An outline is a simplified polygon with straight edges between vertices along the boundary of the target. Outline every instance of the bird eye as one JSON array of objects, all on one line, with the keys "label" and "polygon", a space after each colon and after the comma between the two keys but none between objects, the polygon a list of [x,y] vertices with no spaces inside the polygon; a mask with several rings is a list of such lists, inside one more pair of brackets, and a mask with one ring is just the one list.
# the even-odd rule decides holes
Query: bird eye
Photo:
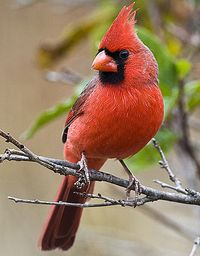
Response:
[{"label": "bird eye", "polygon": [[119,52],[119,56],[122,60],[126,60],[128,58],[129,54],[130,53],[126,50],[123,50]]}]

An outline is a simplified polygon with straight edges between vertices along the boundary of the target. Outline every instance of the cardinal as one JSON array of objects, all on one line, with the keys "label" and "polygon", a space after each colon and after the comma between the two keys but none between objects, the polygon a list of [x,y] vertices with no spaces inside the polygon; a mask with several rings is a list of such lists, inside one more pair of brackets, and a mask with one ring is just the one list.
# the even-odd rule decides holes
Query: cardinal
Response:
[{"label": "cardinal", "polygon": [[[134,3],[129,6],[124,6],[104,36],[101,42],[96,56],[92,64],[92,68],[98,71],[96,76],[89,82],[73,106],[68,115],[66,121],[62,139],[64,144],[64,156],[66,160],[75,163],[82,163],[86,169],[92,169],[99,170],[107,160],[113,158],[119,160],[123,163],[122,160],[135,154],[147,144],[157,132],[162,124],[164,111],[163,100],[158,84],[158,68],[157,63],[151,51],[141,42],[136,33],[134,26],[136,22],[135,18],[136,12],[132,10]],[[63,250],[67,250],[73,245],[80,221],[83,209],[71,206],[52,206],[40,239],[40,245],[42,250],[50,250],[58,248]],[[94,188],[94,182],[89,182],[87,172],[86,173],[87,183],[80,189],[76,177],[69,175],[64,178],[57,194],[56,201],[61,201],[75,203],[85,203],[86,199],[77,192],[92,193]]]}]

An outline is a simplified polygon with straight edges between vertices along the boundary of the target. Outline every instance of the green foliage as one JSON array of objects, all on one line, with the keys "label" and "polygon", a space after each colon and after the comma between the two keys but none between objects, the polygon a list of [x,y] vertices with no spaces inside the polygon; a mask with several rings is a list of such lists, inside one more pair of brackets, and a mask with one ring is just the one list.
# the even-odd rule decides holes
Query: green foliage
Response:
[{"label": "green foliage", "polygon": [[200,104],[200,80],[195,80],[197,81],[191,81],[185,84],[185,93],[187,98],[185,99],[187,100],[186,102],[188,110],[191,111],[195,110]]},{"label": "green foliage", "polygon": [[64,102],[62,103],[60,103],[46,110],[40,114],[29,129],[22,134],[22,137],[25,139],[29,139],[40,129],[57,118],[61,115],[65,114],[70,110],[73,105],[76,98],[77,98],[77,94],[74,94],[73,96]]},{"label": "green foliage", "polygon": [[164,117],[165,115],[165,120],[166,120],[171,116],[172,112],[172,111],[175,107],[178,99],[178,90],[177,88],[173,88],[171,92],[171,95],[167,96],[164,95],[164,104],[165,108],[164,110],[165,114]]},{"label": "green foliage", "polygon": [[158,63],[159,69],[159,84],[164,98],[165,108],[165,118],[166,118],[171,114],[171,110],[172,110],[176,102],[178,94],[178,90],[177,86],[179,77],[178,72],[176,61],[167,48],[161,41],[158,37],[157,37],[150,31],[144,28],[140,27],[138,29],[138,35],[145,45],[147,45],[149,48],[153,53]]},{"label": "green foliage", "polygon": [[178,77],[180,80],[184,79],[189,73],[191,69],[191,63],[185,59],[179,59],[178,61],[177,59],[176,65]]},{"label": "green foliage", "polygon": [[30,128],[23,133],[22,136],[25,139],[29,139],[38,131],[49,123],[53,121],[57,118],[62,115],[66,115],[72,107],[74,103],[85,86],[87,84],[88,80],[83,80],[77,87],[75,92],[74,93],[70,98],[65,101],[61,103],[59,103],[52,107],[46,110],[39,115],[33,123]]},{"label": "green foliage", "polygon": [[138,27],[138,35],[145,45],[147,45],[149,48],[153,53],[158,63],[159,69],[159,81],[161,89],[164,95],[168,96],[171,95],[172,90],[177,84],[178,79],[176,67],[175,60],[168,50],[163,44],[158,37],[156,37],[153,33],[146,29],[141,27]]}]

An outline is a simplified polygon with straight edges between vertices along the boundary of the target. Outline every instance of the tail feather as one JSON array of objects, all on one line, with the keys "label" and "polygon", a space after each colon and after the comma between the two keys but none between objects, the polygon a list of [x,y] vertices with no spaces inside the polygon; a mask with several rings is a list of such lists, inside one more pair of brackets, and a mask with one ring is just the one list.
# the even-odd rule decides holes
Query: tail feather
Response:
[{"label": "tail feather", "polygon": [[[68,206],[59,206],[55,205],[51,207],[49,215],[45,224],[44,229],[39,241],[39,245],[42,250],[52,250],[58,248],[63,250],[67,250],[73,245],[75,238],[77,230],[78,229],[83,209],[78,207]],[[75,193],[76,191],[80,192],[81,191],[75,188],[74,184],[77,180],[77,178],[73,176],[69,175],[64,178],[59,190],[55,201],[61,201],[75,203],[85,203],[86,199]],[[84,188],[81,192],[85,192],[93,193],[94,183],[95,182],[91,182],[89,186]],[[100,162],[96,163],[92,161],[90,167],[98,170],[102,166],[105,161]]]},{"label": "tail feather", "polygon": [[[50,213],[47,219],[43,233],[40,239],[39,244],[42,250],[51,250],[57,248],[61,248],[59,249],[65,250],[69,249],[73,244],[77,230],[79,225],[82,212],[82,208],[67,206],[52,206]],[[60,188],[60,190],[56,198],[56,201],[63,201],[75,203],[85,203],[86,199],[74,193],[76,191],[73,187],[76,180],[76,178],[72,176],[68,176],[64,178]]]}]

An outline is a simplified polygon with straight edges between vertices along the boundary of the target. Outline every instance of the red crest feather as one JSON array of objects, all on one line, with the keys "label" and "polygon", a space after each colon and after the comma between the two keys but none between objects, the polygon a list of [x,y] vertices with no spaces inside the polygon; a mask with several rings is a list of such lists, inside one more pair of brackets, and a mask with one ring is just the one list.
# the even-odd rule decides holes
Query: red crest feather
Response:
[{"label": "red crest feather", "polygon": [[138,39],[136,34],[134,30],[134,25],[136,22],[135,18],[136,12],[136,10],[132,11],[132,9],[135,3],[130,4],[128,7],[124,6],[112,24],[104,36],[100,44],[100,48],[106,48],[111,51],[115,51],[127,48],[131,49],[130,48],[134,50],[135,43],[137,43]]}]

